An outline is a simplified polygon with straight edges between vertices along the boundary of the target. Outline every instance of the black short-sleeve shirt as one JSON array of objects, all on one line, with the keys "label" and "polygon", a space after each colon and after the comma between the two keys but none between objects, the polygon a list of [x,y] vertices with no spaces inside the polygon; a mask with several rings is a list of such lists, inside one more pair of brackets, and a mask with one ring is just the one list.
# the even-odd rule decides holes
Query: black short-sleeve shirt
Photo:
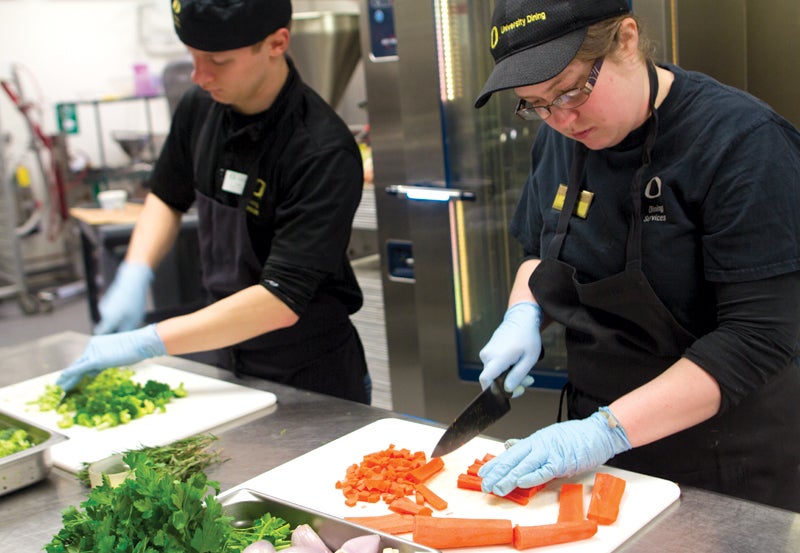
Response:
[{"label": "black short-sleeve shirt", "polygon": [[[679,324],[699,339],[686,351],[689,357],[723,383],[755,382],[760,379],[749,376],[779,372],[785,365],[764,367],[763,343],[748,336],[725,336],[718,332],[717,292],[722,287],[753,283],[800,272],[800,132],[761,101],[744,92],[721,84],[705,75],[668,65],[664,66],[676,76],[667,97],[659,108],[659,133],[642,184],[642,269],[654,291]],[[640,164],[644,129],[640,127],[612,148],[589,152],[581,186],[595,195],[585,219],[572,216],[560,259],[576,268],[576,278],[586,284],[623,271],[629,222],[631,181]],[[542,124],[533,145],[531,170],[509,229],[530,257],[543,258],[553,237],[560,212],[552,206],[559,184],[567,184],[575,142]],[[797,358],[796,336],[788,336],[782,345]],[[797,313],[789,311],[781,316],[796,321]],[[735,386],[727,386],[722,392],[729,395]],[[786,301],[786,310],[794,309],[794,302]]]},{"label": "black short-sleeve shirt", "polygon": [[[353,217],[360,201],[363,185],[363,168],[359,150],[348,127],[316,93],[305,85],[289,59],[289,78],[272,106],[265,112],[250,116],[244,116],[215,101],[198,87],[192,88],[181,100],[176,109],[169,134],[150,181],[151,191],[168,205],[184,213],[193,205],[196,190],[226,205],[237,206],[244,202],[250,240],[263,269],[260,281],[300,315],[315,294],[328,294],[343,302],[352,314],[362,305],[362,295],[347,257]],[[249,185],[241,196],[221,189],[226,169],[246,174],[259,184]]]},{"label": "black short-sleeve shirt", "polygon": [[[714,299],[708,288],[711,283],[753,281],[800,270],[800,133],[757,98],[698,73],[666,65],[676,75],[671,90],[659,109],[660,127],[650,166],[645,172],[642,195],[642,267],[655,292],[683,326],[701,336],[713,322]],[[589,152],[583,187],[595,194],[586,219],[572,217],[561,259],[577,268],[577,279],[589,283],[624,270],[631,178],[640,165],[643,132],[640,127],[615,147]],[[542,257],[554,234],[559,212],[552,207],[558,185],[567,183],[574,142],[543,124],[532,148],[532,169],[510,227],[528,255]]]}]

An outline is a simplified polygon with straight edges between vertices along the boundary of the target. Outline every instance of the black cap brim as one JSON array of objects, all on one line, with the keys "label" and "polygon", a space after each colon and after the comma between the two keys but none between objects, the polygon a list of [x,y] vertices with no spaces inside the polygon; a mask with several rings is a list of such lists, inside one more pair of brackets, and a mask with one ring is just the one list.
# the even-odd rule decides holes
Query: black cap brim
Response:
[{"label": "black cap brim", "polygon": [[489,99],[493,93],[502,90],[537,84],[551,79],[561,73],[572,60],[582,44],[588,29],[584,27],[553,40],[515,53],[497,62],[493,70],[474,104],[476,108],[482,107]]}]

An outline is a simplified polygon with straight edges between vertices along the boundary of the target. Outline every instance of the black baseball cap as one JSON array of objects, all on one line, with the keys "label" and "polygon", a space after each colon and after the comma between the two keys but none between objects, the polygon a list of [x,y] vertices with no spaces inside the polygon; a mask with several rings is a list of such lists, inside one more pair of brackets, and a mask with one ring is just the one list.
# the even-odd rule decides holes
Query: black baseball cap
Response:
[{"label": "black baseball cap", "polygon": [[630,12],[629,0],[496,0],[490,31],[490,49],[495,62],[495,66],[475,103],[476,108],[483,106],[494,92],[544,82],[556,76],[573,60],[585,37],[589,26],[600,21]]},{"label": "black baseball cap", "polygon": [[288,26],[292,15],[291,0],[170,0],[172,9],[174,26],[179,39],[186,45],[201,51],[216,52],[237,49],[255,44],[280,28]]}]

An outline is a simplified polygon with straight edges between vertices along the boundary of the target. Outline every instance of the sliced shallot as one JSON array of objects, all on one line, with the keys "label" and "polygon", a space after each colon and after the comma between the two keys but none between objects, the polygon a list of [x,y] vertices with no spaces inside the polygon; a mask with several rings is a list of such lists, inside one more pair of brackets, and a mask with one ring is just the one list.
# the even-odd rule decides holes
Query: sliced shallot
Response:
[{"label": "sliced shallot", "polygon": [[371,535],[366,535],[353,538],[345,542],[336,553],[378,553],[380,545],[380,536],[373,534]]},{"label": "sliced shallot", "polygon": [[241,553],[275,553],[275,549],[274,545],[270,542],[266,540],[259,540],[248,545]]},{"label": "sliced shallot", "polygon": [[[330,549],[325,544],[319,536],[310,525],[306,524],[299,525],[293,530],[291,540],[292,546],[308,548],[314,551],[314,553],[331,553]],[[292,553],[301,553],[299,552],[289,552]],[[286,551],[289,549],[285,549],[281,551]]]}]

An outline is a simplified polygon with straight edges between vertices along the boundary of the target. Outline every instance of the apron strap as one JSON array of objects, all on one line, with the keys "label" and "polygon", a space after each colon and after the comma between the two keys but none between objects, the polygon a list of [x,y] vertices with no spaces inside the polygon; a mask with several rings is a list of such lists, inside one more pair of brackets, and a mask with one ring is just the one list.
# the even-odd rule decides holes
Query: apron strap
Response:
[{"label": "apron strap", "polygon": [[658,80],[654,64],[648,60],[647,67],[650,88],[649,105],[651,114],[647,122],[647,131],[642,149],[641,164],[634,176],[630,188],[632,210],[626,246],[626,270],[639,269],[641,266],[641,230],[642,220],[641,207],[642,183],[645,170],[650,166],[652,159],[652,151],[657,138],[659,122],[658,113],[654,106],[658,90]]}]

